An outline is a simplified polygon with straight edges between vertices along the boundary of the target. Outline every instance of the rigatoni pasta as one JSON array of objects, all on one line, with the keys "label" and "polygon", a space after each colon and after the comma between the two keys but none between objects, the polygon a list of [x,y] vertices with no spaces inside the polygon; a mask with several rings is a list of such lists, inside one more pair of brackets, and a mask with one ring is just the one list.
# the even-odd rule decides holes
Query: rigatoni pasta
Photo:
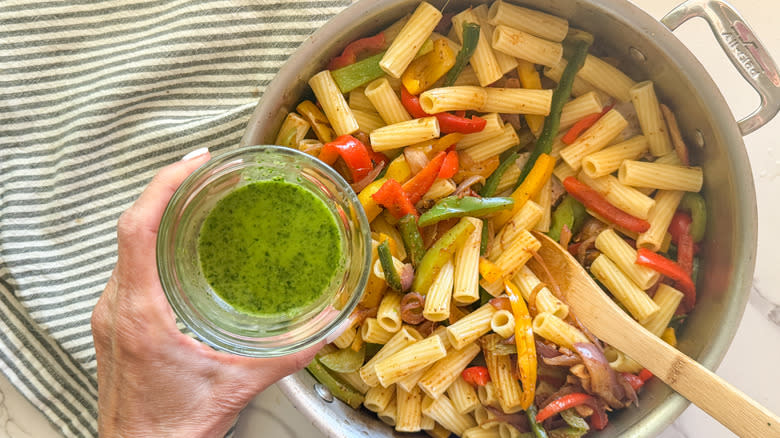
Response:
[{"label": "rigatoni pasta", "polygon": [[649,150],[655,156],[661,156],[667,154],[672,151],[672,146],[669,134],[661,112],[658,100],[655,93],[652,81],[644,81],[635,85],[629,89],[629,94],[633,103],[641,129],[649,144]]},{"label": "rigatoni pasta", "polygon": [[380,78],[368,84],[365,88],[364,92],[366,96],[386,124],[389,125],[406,121],[411,120],[411,117],[403,106],[400,100],[386,78]]},{"label": "rigatoni pasta", "polygon": [[606,256],[602,254],[595,259],[591,266],[591,271],[598,280],[603,283],[612,294],[628,311],[640,324],[646,322],[659,311],[658,305],[642,290],[631,280]]},{"label": "rigatoni pasta", "polygon": [[618,178],[621,183],[632,186],[666,190],[675,190],[697,192],[701,190],[703,183],[703,170],[699,167],[690,167],[639,161],[627,160],[622,163],[619,169]]},{"label": "rigatoni pasta", "polygon": [[318,100],[322,106],[322,109],[336,134],[339,135],[351,134],[357,131],[359,128],[358,124],[347,103],[334,81],[330,71],[326,70],[315,75],[309,80],[309,84]]},{"label": "rigatoni pasta", "polygon": [[399,78],[423,44],[433,31],[436,25],[441,18],[442,14],[438,9],[426,2],[421,2],[406,24],[402,28],[387,50],[378,65],[389,75],[395,78]]},{"label": "rigatoni pasta", "polygon": [[372,148],[376,151],[385,151],[399,148],[419,143],[439,137],[440,132],[438,120],[434,117],[425,117],[427,118],[415,119],[386,126],[376,129],[370,133],[370,137]]},{"label": "rigatoni pasta", "polygon": [[535,36],[517,29],[514,29],[505,25],[499,25],[493,30],[492,41],[492,45],[494,49],[514,57],[545,66],[554,66],[561,60],[563,53],[563,46],[559,43],[549,41]]}]

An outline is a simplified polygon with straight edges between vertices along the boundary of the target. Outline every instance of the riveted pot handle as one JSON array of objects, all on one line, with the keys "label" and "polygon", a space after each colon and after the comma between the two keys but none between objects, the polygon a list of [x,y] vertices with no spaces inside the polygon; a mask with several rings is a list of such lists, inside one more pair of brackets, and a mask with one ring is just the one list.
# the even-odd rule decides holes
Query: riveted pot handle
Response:
[{"label": "riveted pot handle", "polygon": [[780,110],[780,76],[776,65],[767,51],[741,16],[726,2],[715,0],[690,0],[678,6],[661,19],[662,23],[672,31],[691,18],[700,17],[707,21],[720,45],[735,67],[757,92],[761,99],[760,106],[748,116],[738,122],[742,135],[747,135],[769,122]]}]

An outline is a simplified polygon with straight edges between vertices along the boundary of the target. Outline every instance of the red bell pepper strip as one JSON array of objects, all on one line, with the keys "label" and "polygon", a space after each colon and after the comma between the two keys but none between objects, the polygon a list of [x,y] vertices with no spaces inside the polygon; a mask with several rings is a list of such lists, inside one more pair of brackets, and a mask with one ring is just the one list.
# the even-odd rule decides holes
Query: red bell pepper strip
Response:
[{"label": "red bell pepper strip", "polygon": [[565,395],[551,402],[537,413],[536,417],[536,421],[540,423],[556,414],[573,407],[585,404],[589,406],[593,411],[591,418],[591,426],[597,430],[602,430],[607,424],[608,419],[604,411],[599,408],[597,400],[593,397],[587,394],[578,392]]},{"label": "red bell pepper strip", "polygon": [[650,371],[645,368],[644,368],[639,372],[638,376],[643,382],[647,382],[649,379],[653,377],[653,375]]},{"label": "red bell pepper strip", "polygon": [[693,271],[694,245],[693,237],[687,229],[686,232],[681,235],[678,243],[677,262],[687,275],[692,278]]},{"label": "red bell pepper strip", "polygon": [[632,231],[639,233],[645,232],[650,228],[650,224],[646,220],[640,219],[621,210],[610,203],[600,194],[575,178],[570,176],[563,181],[564,187],[569,194],[570,194],[587,208],[599,214],[604,218],[617,225]]},{"label": "red bell pepper strip", "polygon": [[408,214],[412,214],[418,217],[418,212],[411,201],[407,197],[400,183],[393,179],[388,179],[380,188],[377,192],[371,195],[374,201],[386,208],[395,217],[400,219]]},{"label": "red bell pepper strip", "polygon": [[369,52],[372,54],[378,53],[385,48],[386,43],[383,31],[371,37],[368,37],[356,40],[347,45],[343,51],[342,54],[334,58],[329,62],[328,67],[329,70],[335,70],[357,62],[357,55],[365,52]]},{"label": "red bell pepper strip", "polygon": [[573,125],[569,129],[564,135],[561,139],[562,142],[568,145],[572,144],[583,132],[589,128],[599,120],[603,113],[593,113],[586,116],[579,120]]},{"label": "red bell pepper strip", "polygon": [[319,155],[319,159],[329,165],[333,165],[340,156],[351,171],[352,180],[355,182],[362,180],[373,168],[370,151],[364,144],[351,135],[343,135],[328,143],[323,146]]},{"label": "red bell pepper strip", "polygon": [[446,157],[447,153],[443,151],[438,154],[421,170],[413,177],[403,184],[403,190],[411,204],[416,204],[430,188],[435,181],[440,171]]},{"label": "red bell pepper strip", "polygon": [[681,235],[689,231],[692,221],[691,217],[688,213],[678,210],[674,215],[670,223],[668,230],[671,235],[672,241],[673,243],[678,244]]},{"label": "red bell pepper strip", "polygon": [[[447,133],[451,133],[456,132],[464,134],[478,132],[482,131],[486,125],[487,121],[481,117],[473,116],[470,119],[445,112],[433,114],[439,122],[440,132]],[[423,110],[418,97],[408,92],[405,87],[401,86],[401,96],[402,104],[412,117],[417,118],[432,116]]]},{"label": "red bell pepper strip", "polygon": [[626,372],[622,372],[621,374],[633,389],[635,391],[639,390],[643,386],[645,382],[637,375]]},{"label": "red bell pepper strip", "polygon": [[458,153],[454,150],[449,150],[444,160],[438,175],[438,178],[445,179],[451,178],[458,172],[459,168]]},{"label": "red bell pepper strip", "polygon": [[481,386],[485,386],[490,380],[490,376],[487,368],[483,366],[475,366],[464,369],[461,374],[462,378],[468,383],[472,385]]},{"label": "red bell pepper strip", "polygon": [[638,248],[636,263],[640,265],[648,267],[676,281],[681,290],[684,294],[684,302],[689,310],[693,308],[695,304],[696,296],[695,286],[691,278],[679,264],[645,248]]}]

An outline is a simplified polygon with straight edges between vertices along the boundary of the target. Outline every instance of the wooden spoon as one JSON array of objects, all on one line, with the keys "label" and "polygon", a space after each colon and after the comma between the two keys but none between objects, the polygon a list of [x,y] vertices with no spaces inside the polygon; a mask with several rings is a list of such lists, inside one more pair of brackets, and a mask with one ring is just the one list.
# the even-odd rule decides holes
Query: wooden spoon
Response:
[{"label": "wooden spoon", "polygon": [[[613,302],[601,289],[576,260],[558,244],[544,234],[533,233],[542,244],[538,252],[560,287],[568,305],[577,317],[595,336],[631,357],[676,391],[706,412],[740,437],[780,437],[780,418],[704,367],[646,330]],[[527,265],[544,281],[547,275],[542,267],[532,259]]]}]

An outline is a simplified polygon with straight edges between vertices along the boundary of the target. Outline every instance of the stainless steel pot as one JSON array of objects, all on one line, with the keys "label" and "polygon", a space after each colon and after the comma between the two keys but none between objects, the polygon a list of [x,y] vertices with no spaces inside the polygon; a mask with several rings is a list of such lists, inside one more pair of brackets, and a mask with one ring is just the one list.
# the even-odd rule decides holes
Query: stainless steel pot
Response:
[{"label": "stainless steel pot", "polygon": [[[688,144],[702,146],[695,155],[705,168],[704,194],[710,211],[707,234],[703,243],[697,308],[678,335],[679,349],[712,370],[720,363],[735,333],[747,301],[755,260],[757,229],[756,199],[752,176],[742,137],[765,124],[780,111],[780,76],[773,62],[740,16],[728,4],[714,0],[691,0],[677,7],[659,22],[626,0],[510,0],[516,3],[568,18],[572,25],[592,32],[603,49],[612,56],[622,60],[622,66],[635,80],[652,79],[661,100],[675,110]],[[269,86],[253,115],[242,141],[243,145],[272,143],[282,120],[307,91],[306,80],[318,71],[350,41],[375,32],[414,9],[420,0],[361,0],[344,11],[307,39],[283,67]],[[708,22],[721,46],[742,75],[761,96],[761,106],[746,119],[736,122],[717,87],[699,62],[671,32],[692,17],[702,17]],[[316,381],[304,371],[280,381],[281,389],[298,409],[329,437],[368,437],[411,436],[395,433],[370,413],[354,410],[318,391]],[[626,409],[611,416],[609,425],[599,437],[648,437],[657,435],[684,410],[688,402],[658,381],[652,381],[642,393],[639,407]],[[448,0],[447,11],[457,11],[480,1]],[[433,0],[433,4],[441,8],[445,0]]]}]

